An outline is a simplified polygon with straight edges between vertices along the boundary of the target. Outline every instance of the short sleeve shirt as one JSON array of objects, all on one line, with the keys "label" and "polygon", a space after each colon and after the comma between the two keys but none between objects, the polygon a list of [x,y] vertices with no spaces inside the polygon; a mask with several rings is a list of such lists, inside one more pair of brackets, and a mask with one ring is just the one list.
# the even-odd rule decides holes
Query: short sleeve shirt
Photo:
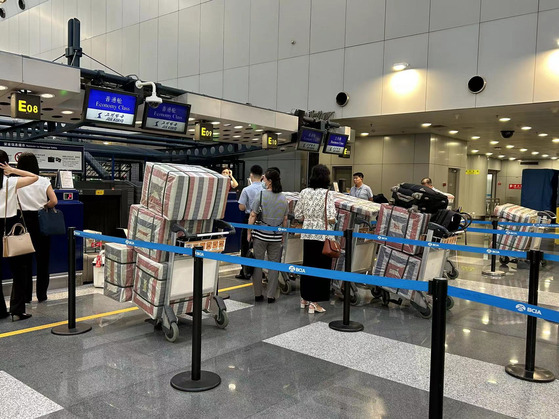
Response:
[{"label": "short sleeve shirt", "polygon": [[241,193],[238,203],[243,205],[246,207],[245,212],[246,214],[250,214],[252,207],[254,201],[257,195],[263,190],[263,186],[262,182],[255,182],[250,185],[244,188]]},{"label": "short sleeve shirt", "polygon": [[373,197],[373,193],[371,189],[368,185],[362,184],[362,186],[358,188],[357,189],[354,185],[351,189],[350,192],[350,196],[368,200]]}]

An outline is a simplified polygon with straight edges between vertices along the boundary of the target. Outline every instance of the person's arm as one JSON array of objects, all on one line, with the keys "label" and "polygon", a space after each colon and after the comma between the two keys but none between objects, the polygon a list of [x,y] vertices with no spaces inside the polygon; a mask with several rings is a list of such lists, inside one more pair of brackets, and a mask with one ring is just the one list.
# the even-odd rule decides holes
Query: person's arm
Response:
[{"label": "person's arm", "polygon": [[326,201],[327,209],[326,214],[327,212],[328,223],[331,224],[335,224],[336,220],[336,210],[333,197],[332,194],[328,193],[328,196]]},{"label": "person's arm", "polygon": [[38,176],[30,172],[25,171],[18,169],[12,167],[7,164],[0,163],[0,169],[4,170],[4,175],[11,175],[13,174],[21,177],[17,179],[16,189],[18,189],[32,184],[38,180]]},{"label": "person's arm", "polygon": [[373,201],[373,195],[374,197],[372,189],[369,187],[367,192],[368,194],[368,199],[369,201]]},{"label": "person's arm", "polygon": [[231,181],[231,185],[232,189],[236,189],[239,185],[238,180],[237,182],[233,175],[232,172],[229,176],[229,177]]},{"label": "person's arm", "polygon": [[51,185],[49,185],[47,189],[47,193],[48,201],[45,205],[45,208],[53,208],[57,205],[58,201],[58,200],[54,191]]},{"label": "person's arm", "polygon": [[294,216],[296,220],[304,220],[304,198],[302,194],[301,194],[296,204],[295,205],[294,212]]},{"label": "person's arm", "polygon": [[242,190],[241,195],[238,202],[240,211],[245,212],[246,210],[246,206],[248,202],[248,197],[246,192],[246,188]]},{"label": "person's arm", "polygon": [[[252,211],[249,217],[249,219],[248,224],[253,225],[254,225],[256,221],[257,215],[254,211]],[[251,231],[249,228],[247,231],[247,240],[250,241],[251,241],[252,235],[251,236]]]}]

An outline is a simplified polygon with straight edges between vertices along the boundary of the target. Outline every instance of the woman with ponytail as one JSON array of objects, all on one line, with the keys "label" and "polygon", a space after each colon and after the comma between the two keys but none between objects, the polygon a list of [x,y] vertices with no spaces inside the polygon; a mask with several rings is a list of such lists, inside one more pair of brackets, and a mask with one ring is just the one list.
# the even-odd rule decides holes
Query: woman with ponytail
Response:
[{"label": "woman with ponytail", "polygon": [[[8,165],[8,156],[5,151],[0,150],[0,231],[10,231],[14,224],[20,222],[19,217],[17,215],[18,202],[16,193],[17,189],[30,185],[38,180],[38,176],[29,172],[13,168]],[[18,262],[18,258],[7,258],[12,273],[13,281],[10,302],[10,312],[12,316],[12,321],[25,320],[32,316],[25,313],[25,266]],[[0,318],[6,318],[9,314],[7,311],[1,285],[0,287]],[[3,254],[2,243],[0,241],[0,254]],[[4,175],[15,175],[19,177],[9,177]]]},{"label": "woman with ponytail", "polygon": [[[279,173],[275,170],[268,169],[265,173],[262,182],[265,189],[256,195],[252,208],[249,220],[249,224],[255,224],[258,218],[262,224],[270,226],[287,226],[288,203],[285,197],[282,193],[282,187]],[[253,247],[255,258],[261,260],[265,260],[267,254],[268,260],[272,262],[281,262],[283,234],[278,232],[258,230],[249,230],[247,235],[249,242],[253,239]],[[272,303],[276,301],[278,290],[278,271],[269,271],[268,276],[268,284],[267,291],[268,303]],[[255,268],[252,275],[253,287],[255,295],[255,301],[262,301],[264,298],[262,294],[262,268]]]}]

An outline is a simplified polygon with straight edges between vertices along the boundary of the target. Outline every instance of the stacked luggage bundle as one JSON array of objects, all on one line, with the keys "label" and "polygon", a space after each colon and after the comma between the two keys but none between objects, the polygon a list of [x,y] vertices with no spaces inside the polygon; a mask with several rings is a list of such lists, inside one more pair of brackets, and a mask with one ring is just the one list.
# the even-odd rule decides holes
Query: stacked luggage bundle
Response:
[{"label": "stacked luggage bundle", "polygon": [[[131,205],[128,224],[128,239],[172,245],[172,224],[177,223],[192,235],[212,231],[214,219],[223,219],[229,187],[228,178],[203,167],[186,165],[151,163],[147,163],[145,173],[140,204]],[[169,253],[159,250],[110,244],[109,261],[105,269],[105,294],[119,301],[132,301],[154,319],[160,317],[163,310],[168,273],[172,268],[169,264]],[[182,301],[171,301],[172,309],[178,314],[183,314],[188,305]],[[203,307],[209,305],[210,296],[205,296]],[[220,242],[214,246],[217,252],[220,245],[225,244]]]},{"label": "stacked luggage bundle", "polygon": [[[513,204],[509,203],[495,207],[494,214],[498,219],[499,222],[539,223],[538,212],[528,208]],[[523,236],[503,235],[497,235],[497,248],[501,250],[505,250],[524,251],[529,249],[531,242],[530,237]],[[532,232],[534,227],[526,226],[498,226],[498,230],[505,230],[519,232]],[[540,239],[536,239],[538,247]]]}]

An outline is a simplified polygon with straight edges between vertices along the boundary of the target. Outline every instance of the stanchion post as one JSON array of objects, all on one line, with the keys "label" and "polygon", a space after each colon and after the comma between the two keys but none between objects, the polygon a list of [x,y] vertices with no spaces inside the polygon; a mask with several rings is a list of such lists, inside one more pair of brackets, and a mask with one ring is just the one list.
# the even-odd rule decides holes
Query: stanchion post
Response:
[{"label": "stanchion post", "polygon": [[[345,332],[355,332],[362,331],[364,328],[361,323],[350,320],[351,289],[351,285],[347,280],[344,284],[343,317],[342,321],[333,321],[329,323],[329,327],[334,330]],[[344,230],[345,246],[345,262],[344,266],[345,272],[351,272],[353,244],[353,231],[349,229]]]},{"label": "stanchion post", "polygon": [[212,372],[201,370],[201,342],[202,320],[202,301],[203,279],[203,257],[196,255],[203,250],[203,247],[198,246],[193,249],[193,273],[194,279],[193,284],[193,302],[192,325],[192,356],[191,371],[180,373],[174,376],[171,380],[171,386],[177,390],[189,392],[200,392],[209,390],[218,386],[221,382],[220,376]]},{"label": "stanchion post", "polygon": [[443,417],[444,377],[445,353],[446,327],[446,307],[448,284],[446,278],[436,278],[429,282],[429,290],[433,297],[433,310],[432,325],[431,348],[430,384],[429,401],[429,419],[438,419]]},{"label": "stanchion post", "polygon": [[86,333],[92,329],[92,327],[88,325],[76,325],[76,272],[75,261],[76,257],[75,246],[75,227],[70,227],[67,229],[68,247],[68,324],[58,326],[51,329],[51,332],[56,335],[73,335]]},{"label": "stanchion post", "polygon": [[[527,321],[525,364],[510,364],[505,367],[505,371],[510,375],[523,380],[535,382],[550,382],[555,380],[553,373],[545,369],[535,366],[536,343],[537,325],[537,318],[533,316],[528,316]],[[543,258],[543,253],[538,250],[528,250],[528,259],[530,263],[529,286],[528,304],[534,305],[538,305],[539,270],[540,264]]]},{"label": "stanchion post", "polygon": [[[490,270],[483,270],[482,273],[484,275],[497,277],[504,276],[505,273],[502,271],[496,271],[496,261],[497,255],[493,253],[491,256],[491,261]],[[497,233],[493,232],[492,235],[492,240],[491,249],[497,249]],[[496,218],[492,220],[492,229],[497,231],[498,225],[498,221]]]}]

